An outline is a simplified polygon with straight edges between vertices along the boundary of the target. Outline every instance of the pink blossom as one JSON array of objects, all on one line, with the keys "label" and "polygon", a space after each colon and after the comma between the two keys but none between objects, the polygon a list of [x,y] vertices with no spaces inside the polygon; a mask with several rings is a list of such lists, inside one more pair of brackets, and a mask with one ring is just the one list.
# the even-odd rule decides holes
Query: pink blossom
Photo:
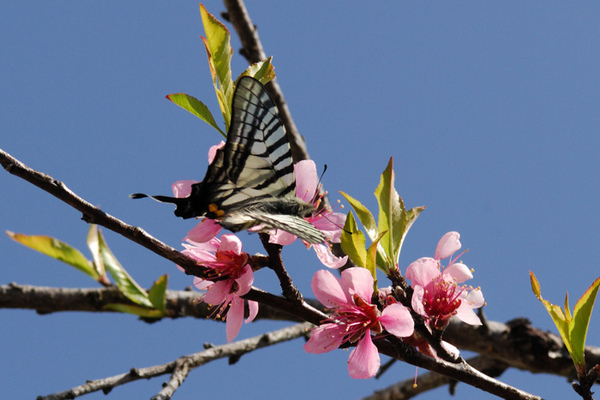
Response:
[{"label": "pink blossom", "polygon": [[[220,318],[225,311],[227,341],[231,342],[238,334],[244,318],[244,300],[240,297],[249,292],[253,283],[253,272],[248,262],[249,257],[248,253],[242,252],[242,243],[234,234],[223,234],[220,240],[215,237],[203,242],[194,242],[188,238],[183,253],[196,260],[199,264],[211,270],[207,279],[194,277],[194,287],[207,292],[201,296],[201,300],[211,305],[216,305],[216,317]],[[247,324],[254,319],[258,311],[258,302],[248,301],[250,316],[245,320]]]},{"label": "pink blossom", "polygon": [[[311,160],[304,160],[294,164],[294,170],[296,182],[296,197],[305,202],[314,205],[315,209],[319,211],[304,219],[324,233],[329,242],[338,243],[341,241],[341,232],[345,223],[346,214],[334,212],[331,207],[321,207],[323,196],[319,194],[319,185],[317,172],[315,163]],[[328,243],[312,245],[320,261],[326,266],[330,268],[339,268],[347,263],[347,256],[342,257],[338,257],[333,254]],[[282,230],[278,230],[271,233],[270,242],[282,245],[286,245],[290,244],[296,240],[297,236]],[[308,247],[311,244],[305,243]]]},{"label": "pink blossom", "polygon": [[[464,264],[457,261],[460,255],[452,260],[452,255],[461,248],[459,232],[448,232],[442,237],[437,246],[434,258],[426,257],[420,258],[409,265],[406,272],[406,278],[411,280],[414,291],[411,303],[414,311],[428,319],[430,326],[434,329],[443,329],[448,324],[449,318],[454,315],[464,322],[473,325],[480,325],[481,322],[473,310],[484,305],[484,298],[480,289],[464,285],[457,285],[473,278],[472,271]],[[441,266],[440,260],[450,257],[447,267]]]},{"label": "pink blossom", "polygon": [[312,288],[315,295],[322,304],[334,311],[326,322],[314,329],[310,339],[304,346],[305,352],[318,354],[328,352],[339,347],[346,342],[356,343],[356,347],[349,356],[348,367],[350,376],[357,379],[366,379],[374,376],[379,368],[380,362],[379,353],[371,338],[371,333],[378,334],[382,333],[384,328],[390,333],[399,337],[411,336],[415,326],[408,309],[399,303],[389,304],[382,312],[371,302],[374,281],[369,271],[363,268],[356,267],[345,270],[341,273],[341,280],[328,271],[322,270],[316,272],[312,280]]}]

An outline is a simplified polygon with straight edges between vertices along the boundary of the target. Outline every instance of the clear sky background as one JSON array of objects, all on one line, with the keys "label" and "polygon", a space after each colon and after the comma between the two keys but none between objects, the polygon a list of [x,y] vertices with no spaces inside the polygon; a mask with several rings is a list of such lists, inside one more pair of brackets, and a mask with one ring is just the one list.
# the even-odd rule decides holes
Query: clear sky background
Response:
[{"label": "clear sky background", "polygon": [[[475,270],[474,285],[482,286],[488,319],[502,321],[528,316],[535,326],[555,331],[553,324],[531,292],[527,271],[534,270],[548,299],[561,305],[566,290],[575,300],[600,274],[600,136],[600,4],[593,2],[285,2],[265,1],[246,4],[268,54],[273,55],[278,79],[300,132],[305,136],[311,157],[320,165],[329,165],[323,181],[334,201],[342,190],[375,208],[374,190],[390,156],[394,156],[397,189],[408,206],[428,206],[408,235],[400,260],[402,270],[417,257],[432,255],[439,238],[450,229],[460,231],[462,244],[470,249],[463,261]],[[204,177],[207,149],[221,139],[213,129],[163,98],[170,93],[185,92],[203,100],[219,116],[201,36],[203,32],[197,1],[170,2],[2,2],[0,14],[0,147],[34,168],[54,176],[92,203],[176,247],[195,222],[175,218],[169,205],[128,199],[130,192],[169,193],[172,181]],[[203,343],[225,343],[225,325],[203,320],[166,320],[149,326],[130,315],[63,313],[41,316],[30,310],[0,310],[0,383],[3,398],[30,398],[68,389],[87,381],[126,372],[131,368],[161,364],[202,349]],[[301,339],[246,355],[233,367],[223,359],[193,371],[174,398],[359,398],[414,375],[414,367],[398,363],[379,380],[353,380],[347,376],[347,351],[338,351],[320,356],[305,354]],[[74,209],[16,177],[0,171],[0,229],[54,236],[84,250],[88,227]],[[0,238],[0,282],[59,287],[97,287],[82,273],[23,247],[4,236]],[[170,263],[111,232],[104,231],[111,249],[139,283],[148,288],[161,274],[170,273],[170,289],[183,289],[192,283]],[[548,399],[576,397],[564,378],[510,370],[500,379]],[[283,253],[296,284],[311,298],[310,279],[319,266],[314,254],[297,243]],[[85,399],[149,398],[159,390],[163,378],[117,387],[108,397],[96,392]],[[246,338],[287,324],[262,321],[242,328],[239,338]],[[278,285],[267,270],[256,274],[255,286],[277,293]],[[493,398],[459,383],[456,398]],[[600,346],[598,310],[590,326],[588,344]],[[258,237],[241,234],[248,251],[260,251]],[[445,387],[419,397],[423,399],[450,398]],[[205,1],[208,11],[218,16],[225,8],[219,1]],[[246,67],[245,60],[236,54],[232,65],[236,75]],[[240,44],[234,36],[233,47],[237,54]]]}]

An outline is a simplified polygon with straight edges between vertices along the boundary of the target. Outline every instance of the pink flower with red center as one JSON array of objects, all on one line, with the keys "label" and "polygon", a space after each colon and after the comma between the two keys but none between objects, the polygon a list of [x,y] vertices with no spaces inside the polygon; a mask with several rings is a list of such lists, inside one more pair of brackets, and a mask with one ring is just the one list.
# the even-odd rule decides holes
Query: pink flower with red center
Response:
[{"label": "pink flower with red center", "polygon": [[[341,213],[333,212],[332,207],[320,207],[324,196],[319,194],[319,180],[315,163],[311,160],[304,160],[294,164],[294,171],[296,182],[296,197],[307,203],[311,204],[319,211],[304,219],[323,232],[329,242],[336,243],[340,243],[342,230],[345,223],[346,215]],[[347,263],[347,256],[342,257],[338,257],[333,254],[328,243],[311,245],[320,261],[326,266],[330,268],[339,268]],[[286,245],[290,244],[296,240],[297,236],[282,230],[278,230],[270,234],[270,242],[282,245]],[[311,246],[310,242],[305,245]]]},{"label": "pink flower with red center", "polygon": [[345,270],[341,273],[341,280],[328,271],[324,270],[317,271],[313,277],[311,286],[315,295],[322,304],[334,311],[326,322],[314,329],[310,339],[303,347],[309,353],[321,354],[339,348],[344,342],[357,343],[356,347],[349,356],[348,367],[350,376],[357,379],[364,379],[373,377],[379,369],[380,359],[378,351],[371,338],[371,333],[378,334],[382,333],[384,328],[390,333],[399,337],[407,337],[413,334],[414,328],[414,322],[408,309],[399,303],[390,304],[381,311],[371,301],[374,283],[373,278],[368,270],[356,267]]},{"label": "pink flower with red center", "polygon": [[[466,323],[473,325],[480,325],[481,321],[475,313],[473,309],[483,306],[485,302],[481,289],[459,284],[474,277],[472,272],[466,265],[457,261],[461,254],[453,259],[453,254],[461,248],[459,232],[448,232],[442,237],[437,246],[434,258],[426,257],[418,259],[409,265],[406,272],[406,278],[411,280],[414,291],[411,303],[414,311],[428,319],[432,329],[442,329],[446,327],[450,317],[455,316]],[[446,258],[450,258],[447,267],[442,267],[440,261]]]},{"label": "pink flower with red center", "polygon": [[[234,234],[223,234],[220,240],[214,237],[204,242],[194,242],[188,238],[183,253],[196,260],[198,264],[210,269],[209,277],[205,279],[194,277],[194,287],[207,292],[201,296],[201,300],[211,305],[216,305],[217,319],[226,312],[226,331],[228,343],[234,340],[238,334],[244,318],[244,300],[240,297],[250,291],[253,283],[253,271],[248,263],[249,257],[248,253],[242,252],[242,243]],[[250,313],[245,323],[249,323],[254,319],[258,311],[258,303],[248,300],[248,305]]]}]

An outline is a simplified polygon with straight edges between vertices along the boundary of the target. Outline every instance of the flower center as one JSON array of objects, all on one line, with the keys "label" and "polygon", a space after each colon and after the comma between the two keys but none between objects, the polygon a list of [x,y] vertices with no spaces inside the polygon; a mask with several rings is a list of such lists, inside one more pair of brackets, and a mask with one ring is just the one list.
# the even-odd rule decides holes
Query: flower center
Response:
[{"label": "flower center", "polygon": [[432,319],[439,320],[445,320],[456,314],[457,310],[461,303],[460,296],[465,288],[457,285],[456,282],[445,280],[441,275],[437,278],[426,287],[423,302],[426,312]]}]

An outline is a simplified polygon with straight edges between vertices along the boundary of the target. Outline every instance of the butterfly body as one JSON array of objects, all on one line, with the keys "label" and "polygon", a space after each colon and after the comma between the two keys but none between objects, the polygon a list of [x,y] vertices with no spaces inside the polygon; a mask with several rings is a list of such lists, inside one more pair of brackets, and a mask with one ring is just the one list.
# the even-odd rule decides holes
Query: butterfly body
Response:
[{"label": "butterfly body", "polygon": [[[234,232],[255,227],[266,230],[282,229],[297,236],[310,243],[322,243],[325,239],[324,234],[303,219],[314,212],[313,205],[305,202],[295,196],[295,179],[290,147],[276,106],[261,83],[250,77],[242,77],[238,82],[233,98],[232,109],[232,118],[225,145],[217,151],[213,160],[208,167],[204,180],[192,185],[190,196],[183,198],[176,198],[165,196],[149,196],[159,201],[177,204],[175,215],[183,218],[206,217],[217,220],[222,226]],[[134,194],[134,198],[147,197],[142,194]]]}]

